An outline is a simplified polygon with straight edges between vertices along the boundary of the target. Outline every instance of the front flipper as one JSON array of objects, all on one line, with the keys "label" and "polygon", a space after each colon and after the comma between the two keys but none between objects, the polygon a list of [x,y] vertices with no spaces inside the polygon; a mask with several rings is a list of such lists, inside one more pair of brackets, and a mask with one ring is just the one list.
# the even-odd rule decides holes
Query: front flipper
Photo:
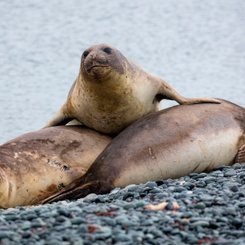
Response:
[{"label": "front flipper", "polygon": [[239,149],[234,161],[234,163],[245,163],[245,145],[242,145]]},{"label": "front flipper", "polygon": [[67,124],[69,122],[75,118],[69,117],[65,112],[64,114],[63,106],[57,113],[45,126],[46,127],[56,126],[63,125]]},{"label": "front flipper", "polygon": [[50,203],[68,199],[69,200],[75,200],[81,197],[85,197],[87,195],[91,193],[91,192],[90,188],[94,186],[95,183],[90,183],[86,184],[75,186],[74,187],[70,185],[66,186],[68,187],[64,189],[57,193],[56,193],[49,197],[43,200],[41,203],[42,204]]},{"label": "front flipper", "polygon": [[181,95],[173,88],[166,82],[161,79],[161,85],[159,89],[157,96],[156,94],[156,98],[159,102],[161,99],[165,99],[174,100],[180,104],[184,105],[202,103],[220,103],[222,102],[218,100],[213,98],[187,98]]},{"label": "front flipper", "polygon": [[102,182],[98,180],[96,180],[89,182],[83,182],[86,178],[83,176],[82,178],[75,181],[70,184],[64,188],[64,189],[57,193],[43,200],[41,203],[42,204],[50,203],[59,201],[67,199],[70,200],[74,200],[87,196],[87,195],[92,193],[99,194],[104,194],[110,192],[113,187],[111,186],[106,182]]}]

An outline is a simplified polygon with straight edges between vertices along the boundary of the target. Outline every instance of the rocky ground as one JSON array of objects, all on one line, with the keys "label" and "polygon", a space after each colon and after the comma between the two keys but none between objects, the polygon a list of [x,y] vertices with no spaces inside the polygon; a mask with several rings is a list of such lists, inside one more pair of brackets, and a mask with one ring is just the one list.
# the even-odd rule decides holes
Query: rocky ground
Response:
[{"label": "rocky ground", "polygon": [[231,167],[222,167],[210,173],[194,173],[176,180],[169,180],[154,182],[138,185],[131,185],[123,189],[116,189],[106,195],[99,195],[91,194],[85,198],[72,202],[64,201],[42,206],[22,207],[0,211],[0,244],[45,244],[49,245],[62,244],[116,244],[120,245],[139,244],[245,244],[245,165],[236,164]]}]

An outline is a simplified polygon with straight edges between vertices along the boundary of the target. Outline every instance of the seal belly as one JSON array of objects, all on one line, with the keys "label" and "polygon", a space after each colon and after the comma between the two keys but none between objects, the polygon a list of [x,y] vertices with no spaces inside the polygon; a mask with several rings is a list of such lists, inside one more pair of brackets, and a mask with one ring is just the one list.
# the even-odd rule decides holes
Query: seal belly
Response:
[{"label": "seal belly", "polygon": [[[210,171],[222,165],[231,165],[233,162],[238,151],[239,140],[243,134],[242,129],[231,125],[231,127],[227,129],[221,129],[220,131],[215,129],[204,134],[202,125],[199,132],[195,131],[178,142],[168,141],[163,137],[161,142],[158,141],[156,145],[152,144],[142,147],[142,150],[137,150],[124,160],[127,168],[122,167],[120,173],[113,182],[115,187],[123,187],[130,184],[136,184],[143,183],[150,180],[159,180],[171,178],[178,178],[193,172],[202,172]],[[146,145],[147,141],[146,140],[142,144]]]}]

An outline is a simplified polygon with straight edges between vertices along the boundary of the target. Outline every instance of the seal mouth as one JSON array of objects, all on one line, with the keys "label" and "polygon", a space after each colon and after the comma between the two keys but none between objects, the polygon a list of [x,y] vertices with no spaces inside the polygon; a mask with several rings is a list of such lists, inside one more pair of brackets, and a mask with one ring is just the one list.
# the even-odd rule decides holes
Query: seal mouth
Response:
[{"label": "seal mouth", "polygon": [[110,66],[106,65],[93,65],[87,68],[86,69],[87,72],[89,73],[93,70],[97,68],[107,68]]}]

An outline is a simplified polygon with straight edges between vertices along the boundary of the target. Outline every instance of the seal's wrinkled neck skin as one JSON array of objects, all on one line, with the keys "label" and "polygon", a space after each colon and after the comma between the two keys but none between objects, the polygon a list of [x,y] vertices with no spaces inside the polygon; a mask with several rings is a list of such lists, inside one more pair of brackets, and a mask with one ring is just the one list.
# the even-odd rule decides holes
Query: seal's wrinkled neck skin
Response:
[{"label": "seal's wrinkled neck skin", "polygon": [[92,82],[103,82],[107,80],[114,79],[116,75],[119,76],[125,72],[127,60],[118,50],[105,44],[101,44],[99,45],[95,45],[84,51],[81,58],[81,67],[80,71],[87,81]]}]

